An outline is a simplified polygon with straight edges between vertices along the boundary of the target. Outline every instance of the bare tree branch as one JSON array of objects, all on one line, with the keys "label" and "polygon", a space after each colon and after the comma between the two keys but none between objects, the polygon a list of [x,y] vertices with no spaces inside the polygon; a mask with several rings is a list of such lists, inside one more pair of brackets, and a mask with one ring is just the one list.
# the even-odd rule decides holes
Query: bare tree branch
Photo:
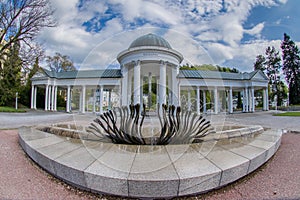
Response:
[{"label": "bare tree branch", "polygon": [[2,57],[10,46],[15,43],[23,43],[27,46],[30,46],[31,41],[34,40],[37,35],[42,28],[49,27],[54,27],[56,24],[52,17],[53,11],[50,5],[49,0],[2,0],[0,3],[0,53],[0,58]]}]

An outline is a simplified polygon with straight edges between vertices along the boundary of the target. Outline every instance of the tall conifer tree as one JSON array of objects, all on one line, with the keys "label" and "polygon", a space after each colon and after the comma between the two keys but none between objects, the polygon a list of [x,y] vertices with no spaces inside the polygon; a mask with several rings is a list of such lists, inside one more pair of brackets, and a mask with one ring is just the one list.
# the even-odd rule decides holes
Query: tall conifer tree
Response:
[{"label": "tall conifer tree", "polygon": [[290,104],[300,104],[300,63],[299,50],[295,43],[291,39],[285,32],[284,34],[284,38],[281,44],[283,63],[283,71],[285,75],[286,80],[288,84],[289,90],[289,100]]}]

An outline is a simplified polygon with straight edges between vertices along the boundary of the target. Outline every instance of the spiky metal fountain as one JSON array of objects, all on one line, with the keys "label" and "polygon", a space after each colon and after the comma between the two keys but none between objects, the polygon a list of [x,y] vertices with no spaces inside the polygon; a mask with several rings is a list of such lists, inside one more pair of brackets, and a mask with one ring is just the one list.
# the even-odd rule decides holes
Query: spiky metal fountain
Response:
[{"label": "spiky metal fountain", "polygon": [[132,104],[127,107],[117,107],[102,114],[91,123],[87,130],[89,132],[101,138],[109,138],[113,143],[120,144],[147,145],[185,144],[193,143],[196,140],[198,140],[212,131],[210,121],[207,121],[201,114],[200,116],[190,111],[186,111],[182,112],[180,107],[177,107],[173,105],[168,106],[164,104],[160,107],[158,104],[158,116],[161,128],[159,136],[148,138],[144,137],[142,132],[143,128],[142,128],[146,113],[145,105],[142,106],[143,110],[141,110],[140,104],[134,105]]}]

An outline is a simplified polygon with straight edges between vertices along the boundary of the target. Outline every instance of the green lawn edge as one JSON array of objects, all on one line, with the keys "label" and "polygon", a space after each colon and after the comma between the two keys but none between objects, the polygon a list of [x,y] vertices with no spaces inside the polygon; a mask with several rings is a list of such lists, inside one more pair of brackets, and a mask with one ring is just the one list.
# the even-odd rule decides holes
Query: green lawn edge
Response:
[{"label": "green lawn edge", "polygon": [[12,112],[19,113],[23,113],[27,111],[24,109],[16,109],[12,107],[0,106],[0,112],[5,112],[14,113]]},{"label": "green lawn edge", "polygon": [[273,115],[275,116],[285,116],[296,117],[300,117],[300,112],[286,112],[282,113],[277,113]]}]

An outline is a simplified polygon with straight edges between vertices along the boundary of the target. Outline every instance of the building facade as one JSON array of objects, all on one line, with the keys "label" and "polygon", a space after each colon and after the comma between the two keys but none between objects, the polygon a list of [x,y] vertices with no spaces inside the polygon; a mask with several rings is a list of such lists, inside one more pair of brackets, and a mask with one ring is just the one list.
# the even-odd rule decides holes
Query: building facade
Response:
[{"label": "building facade", "polygon": [[[179,70],[183,58],[182,54],[173,49],[169,43],[163,38],[151,33],[135,39],[128,48],[118,54],[117,59],[120,64],[120,69],[88,70],[61,72],[56,73],[45,69],[38,72],[33,76],[32,81],[31,108],[36,109],[36,98],[38,89],[43,89],[45,92],[45,110],[57,111],[57,97],[58,89],[65,92],[66,102],[66,112],[71,112],[75,101],[74,94],[77,93],[79,97],[76,101],[80,112],[84,113],[89,111],[102,113],[105,109],[109,109],[113,106],[126,106],[132,103],[137,104],[146,103],[148,109],[156,111],[156,105],[171,104],[183,107],[188,110],[198,113],[205,112],[217,113],[224,112],[233,113],[237,94],[242,97],[243,112],[255,112],[256,103],[259,98],[262,103],[262,110],[268,110],[268,80],[262,71],[254,71],[250,73],[232,73],[213,71],[187,70]],[[260,93],[259,97],[254,95]]]}]

